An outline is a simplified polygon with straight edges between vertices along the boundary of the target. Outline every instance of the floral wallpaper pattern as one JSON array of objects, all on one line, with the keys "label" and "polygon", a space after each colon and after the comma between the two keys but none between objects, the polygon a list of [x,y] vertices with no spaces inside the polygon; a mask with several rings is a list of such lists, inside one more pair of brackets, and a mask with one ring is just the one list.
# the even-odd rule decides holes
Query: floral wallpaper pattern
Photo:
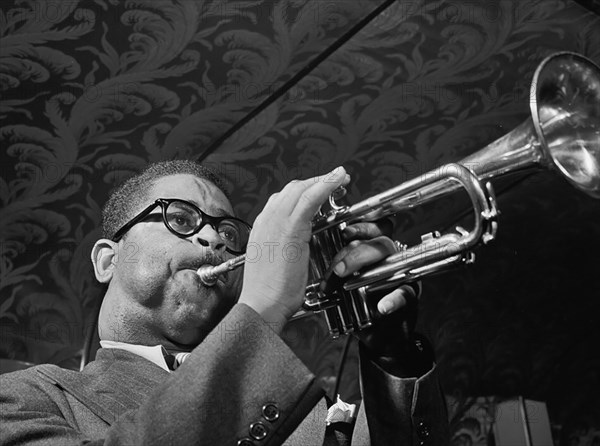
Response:
[{"label": "floral wallpaper pattern", "polygon": [[[511,130],[528,116],[528,90],[534,68],[547,54],[562,50],[576,51],[600,64],[600,17],[572,0],[396,1],[264,110],[217,146],[222,136],[383,2],[379,1],[215,1],[19,0],[0,4],[0,161],[0,357],[77,367],[81,346],[103,292],[92,276],[88,253],[99,232],[100,210],[111,188],[152,161],[191,157],[211,165],[227,177],[237,214],[252,221],[268,197],[291,179],[316,175],[343,163],[352,175],[348,198],[352,203],[447,162],[457,161]],[[543,173],[498,185],[502,217],[497,243],[478,252],[478,262],[471,268],[425,280],[419,328],[433,340],[455,430],[454,444],[476,444],[476,434],[465,434],[463,413],[478,395],[509,397],[519,394],[547,402],[557,444],[594,444],[600,424],[600,356],[597,352],[599,297],[600,204],[566,186],[559,178]],[[332,391],[343,341],[329,341],[319,317],[291,324],[287,339]],[[454,224],[461,215],[460,200],[450,197],[404,217],[396,226],[396,238],[413,241],[429,226]],[[356,352],[353,344],[339,391],[349,399],[357,398]]]}]

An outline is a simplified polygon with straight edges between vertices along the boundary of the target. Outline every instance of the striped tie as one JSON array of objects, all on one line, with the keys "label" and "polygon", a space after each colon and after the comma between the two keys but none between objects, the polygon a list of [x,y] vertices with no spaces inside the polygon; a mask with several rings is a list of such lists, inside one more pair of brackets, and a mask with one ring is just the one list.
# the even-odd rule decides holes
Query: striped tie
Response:
[{"label": "striped tie", "polygon": [[180,352],[175,355],[166,353],[164,356],[166,363],[170,370],[174,371],[186,360],[191,353],[187,352]]}]

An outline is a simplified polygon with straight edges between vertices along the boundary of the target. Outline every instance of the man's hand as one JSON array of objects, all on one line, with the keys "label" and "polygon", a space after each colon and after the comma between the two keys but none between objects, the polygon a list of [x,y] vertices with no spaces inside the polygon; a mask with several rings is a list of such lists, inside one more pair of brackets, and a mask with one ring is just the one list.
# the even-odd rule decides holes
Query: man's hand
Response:
[{"label": "man's hand", "polygon": [[275,331],[280,332],[288,318],[298,310],[303,302],[308,278],[309,244],[312,233],[312,220],[319,208],[334,190],[340,186],[347,185],[350,179],[342,166],[325,175],[301,181],[294,181],[285,186],[282,191],[271,196],[263,210],[255,221],[248,244],[242,290],[239,302],[248,305],[261,315],[265,321],[271,324]]},{"label": "man's hand", "polygon": [[[417,318],[418,298],[420,291],[420,284],[408,284],[391,291],[369,296],[371,307],[375,313],[375,320],[373,326],[355,333],[371,359],[389,372],[397,376],[418,376],[426,372],[431,368],[433,356],[426,340],[415,335],[414,330]],[[383,220],[376,223],[360,223],[349,226],[342,233],[348,243],[334,258],[330,269],[326,275],[325,290],[340,285],[343,279],[348,278],[357,271],[365,267],[376,263],[397,252],[396,244],[386,235],[391,235],[392,229],[389,221]]]},{"label": "man's hand", "polygon": [[[337,253],[332,262],[329,270],[325,275],[326,289],[332,285],[328,282],[337,282],[332,279],[332,275],[342,278],[348,278],[360,269],[378,262],[397,252],[397,247],[391,238],[392,224],[389,219],[384,219],[377,222],[365,222],[353,224],[346,227],[342,234],[348,244]],[[387,294],[381,295],[376,303],[376,308],[381,316],[392,313],[402,308],[406,305],[405,293],[413,290],[409,285],[397,289]]]}]

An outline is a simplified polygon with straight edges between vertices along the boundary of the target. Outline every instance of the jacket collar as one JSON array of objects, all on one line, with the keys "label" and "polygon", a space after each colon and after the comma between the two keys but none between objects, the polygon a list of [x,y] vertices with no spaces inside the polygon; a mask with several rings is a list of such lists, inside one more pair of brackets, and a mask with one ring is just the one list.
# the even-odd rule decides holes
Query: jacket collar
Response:
[{"label": "jacket collar", "polygon": [[87,407],[96,415],[106,422],[111,424],[126,411],[138,408],[154,389],[168,378],[169,373],[153,363],[133,353],[118,349],[99,349],[96,355],[96,359],[87,365],[82,372],[71,371],[50,365],[39,367],[38,372],[60,385],[67,392]]}]

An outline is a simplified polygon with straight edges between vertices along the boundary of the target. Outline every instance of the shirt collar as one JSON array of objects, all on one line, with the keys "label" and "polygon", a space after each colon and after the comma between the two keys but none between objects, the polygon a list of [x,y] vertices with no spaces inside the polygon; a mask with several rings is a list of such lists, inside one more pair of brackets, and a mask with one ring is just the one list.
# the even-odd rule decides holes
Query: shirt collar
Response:
[{"label": "shirt collar", "polygon": [[100,343],[101,347],[109,349],[113,348],[125,350],[140,356],[148,360],[169,372],[171,372],[167,364],[165,357],[168,353],[164,347],[160,345],[152,346],[148,346],[132,344],[107,340],[102,340]]}]

